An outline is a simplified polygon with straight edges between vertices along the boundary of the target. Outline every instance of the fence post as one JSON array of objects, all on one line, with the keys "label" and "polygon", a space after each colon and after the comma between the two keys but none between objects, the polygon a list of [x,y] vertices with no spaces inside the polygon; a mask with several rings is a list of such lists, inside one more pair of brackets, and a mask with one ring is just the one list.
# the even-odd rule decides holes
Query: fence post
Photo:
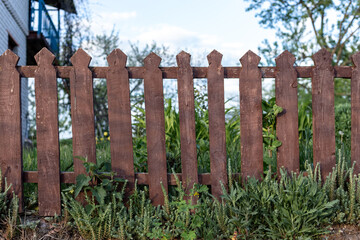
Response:
[{"label": "fence post", "polygon": [[183,51],[176,56],[178,67],[178,77],[177,81],[178,85],[179,110],[180,130],[181,152],[182,180],[186,193],[189,194],[195,183],[198,183],[197,149],[196,148],[195,110],[194,99],[194,93],[193,72],[190,63],[190,59],[191,55]]},{"label": "fence post", "polygon": [[331,55],[327,50],[323,48],[315,54],[313,56],[315,67],[312,72],[312,99],[313,121],[313,151],[314,165],[320,163],[322,178],[324,180],[332,170],[336,163],[335,154],[335,123],[334,100],[334,70],[332,66],[332,59]]},{"label": "fence post", "polygon": [[134,187],[135,180],[133,154],[132,133],[131,116],[129,78],[128,72],[126,68],[126,64],[127,56],[119,49],[114,49],[107,58],[109,65],[109,69],[106,76],[107,81],[108,108],[110,137],[111,159],[112,170],[117,174],[117,176],[128,180],[127,188],[130,192]]},{"label": "fence post", "polygon": [[278,115],[276,121],[276,132],[278,139],[282,144],[277,151],[277,167],[278,177],[280,168],[283,167],[290,173],[292,171],[299,172],[299,143],[298,120],[298,109],[297,86],[297,73],[293,66],[295,62],[295,58],[289,51],[285,51],[276,58],[276,73],[275,84],[276,104],[283,108],[283,112]]},{"label": "fence post", "polygon": [[356,162],[355,167],[354,174],[360,173],[360,52],[355,53],[357,54],[352,55],[352,60],[354,67],[352,71],[351,84],[351,161]]},{"label": "fence post", "polygon": [[7,183],[12,186],[11,190],[19,197],[19,211],[23,212],[23,187],[22,152],[21,139],[22,135],[21,126],[21,84],[20,75],[16,68],[19,58],[19,57],[10,50],[6,50],[4,54],[0,56],[0,131],[2,135],[0,139],[0,162],[2,174],[2,177],[7,179]]},{"label": "fence post", "polygon": [[208,101],[209,123],[210,158],[211,178],[211,190],[213,195],[219,199],[223,193],[221,185],[222,183],[226,189],[228,184],[227,175],[226,137],[225,126],[225,112],[224,89],[224,70],[221,64],[222,54],[215,50],[214,50],[207,56],[209,64],[207,75],[208,83]]},{"label": "fence post", "polygon": [[261,72],[258,66],[261,58],[251,51],[249,50],[240,60],[242,65],[239,82],[240,88],[240,120],[241,142],[241,171],[242,181],[246,181],[248,177],[253,177],[260,179],[263,174],[263,147],[262,124],[262,90],[261,79],[262,77]]},{"label": "fence post", "polygon": [[85,51],[80,48],[70,59],[73,66],[71,70],[70,77],[71,105],[71,110],[73,142],[74,169],[75,177],[86,172],[82,162],[78,157],[86,158],[88,162],[96,163],[95,129],[93,101],[93,84],[92,73],[88,67],[90,62],[91,58]]},{"label": "fence post", "polygon": [[38,178],[39,216],[48,216],[61,215],[60,177],[60,156],[59,143],[58,120],[58,112],[57,87],[56,70],[52,64],[55,58],[55,56],[46,48],[44,48],[34,56],[38,66],[35,72],[35,89],[36,111],[36,124],[37,154]]},{"label": "fence post", "polygon": [[154,53],[150,53],[144,60],[145,71],[144,76],[144,89],[145,101],[146,123],[146,136],[147,142],[148,164],[148,180],[149,184],[150,198],[154,205],[164,204],[164,198],[160,183],[162,183],[166,191],[168,191],[167,168],[166,157],[165,134],[164,98],[163,95],[163,83],[162,72],[159,68],[161,58]]}]

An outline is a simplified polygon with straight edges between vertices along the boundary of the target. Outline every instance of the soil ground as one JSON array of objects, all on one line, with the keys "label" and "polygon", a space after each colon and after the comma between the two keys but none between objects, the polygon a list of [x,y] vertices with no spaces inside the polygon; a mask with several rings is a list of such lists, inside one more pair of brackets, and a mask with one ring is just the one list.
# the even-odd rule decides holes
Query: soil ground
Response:
[{"label": "soil ground", "polygon": [[[27,216],[27,219],[22,218],[22,222],[26,230],[20,229],[21,234],[14,239],[29,240],[35,240],[39,239],[43,240],[52,239],[74,239],[74,240],[82,238],[74,232],[69,231],[70,229],[66,221],[55,221],[51,218],[43,218],[36,216]],[[320,239],[325,240],[360,240],[360,227],[353,225],[335,225],[330,228],[330,233],[322,236],[321,235]],[[0,229],[0,240],[5,239],[3,236],[3,233]]]},{"label": "soil ground", "polygon": [[330,228],[330,231],[332,231],[328,234],[321,237],[321,239],[328,240],[360,240],[360,227],[352,225],[335,225]]}]

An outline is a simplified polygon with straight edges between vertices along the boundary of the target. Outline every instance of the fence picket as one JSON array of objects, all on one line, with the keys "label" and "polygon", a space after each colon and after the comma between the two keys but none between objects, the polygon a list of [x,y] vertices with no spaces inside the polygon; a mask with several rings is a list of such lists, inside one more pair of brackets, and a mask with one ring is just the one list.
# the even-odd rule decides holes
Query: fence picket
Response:
[{"label": "fence picket", "polygon": [[38,190],[39,212],[39,216],[52,216],[61,214],[60,179],[60,156],[59,143],[58,120],[57,80],[56,77],[56,71],[52,64],[55,58],[55,57],[48,49],[44,48],[34,56],[38,66],[35,72],[35,90],[36,112],[36,124],[37,154],[38,176]]},{"label": "fence picket", "polygon": [[197,151],[196,146],[195,119],[194,91],[193,72],[190,63],[190,59],[191,55],[183,51],[176,56],[178,67],[178,87],[179,109],[180,130],[181,152],[182,180],[185,190],[189,195],[189,191],[195,183],[198,183]]},{"label": "fence picket", "polygon": [[277,116],[276,125],[276,132],[278,139],[283,144],[278,148],[277,155],[277,166],[278,174],[281,167],[284,167],[289,173],[292,171],[299,172],[299,143],[298,120],[298,109],[297,86],[297,74],[293,66],[295,62],[295,58],[289,51],[285,51],[276,58],[276,73],[275,84],[276,104],[283,108],[283,112]]},{"label": "fence picket", "polygon": [[107,73],[107,86],[108,104],[109,126],[110,136],[111,162],[112,170],[120,177],[128,180],[127,187],[130,191],[134,188],[135,178],[133,156],[132,131],[131,120],[130,91],[128,72],[126,68],[126,64],[127,56],[119,49],[115,49],[108,57],[109,69]]},{"label": "fence picket", "polygon": [[154,53],[151,53],[145,58],[144,63],[145,68],[144,79],[145,110],[146,114],[146,130],[147,148],[148,160],[149,186],[150,198],[154,205],[164,204],[164,199],[160,183],[162,183],[166,191],[168,190],[167,171],[165,139],[165,123],[164,108],[163,85],[162,71],[158,68],[161,61],[161,58]]},{"label": "fence picket", "polygon": [[240,88],[240,120],[241,142],[241,172],[242,180],[246,181],[247,177],[253,177],[260,179],[263,173],[263,155],[262,122],[262,98],[261,73],[258,67],[261,58],[251,51],[249,50],[240,60],[242,67],[240,74],[239,84]]},{"label": "fence picket", "polygon": [[[360,147],[360,51],[352,56],[353,66],[332,66],[331,55],[325,48],[313,55],[315,66],[294,67],[295,57],[286,51],[276,58],[276,67],[258,67],[261,58],[249,50],[240,60],[242,67],[225,67],[221,65],[222,55],[215,50],[208,55],[209,67],[190,67],[190,54],[183,52],[177,55],[178,67],[159,67],[162,58],[152,53],[144,59],[144,67],[126,67],[127,56],[119,49],[114,50],[108,57],[109,67],[89,67],[91,58],[80,48],[71,59],[73,66],[53,66],[54,55],[44,48],[35,57],[38,66],[17,66],[18,56],[9,50],[0,56],[0,131],[4,137],[0,139],[0,166],[3,174],[20,200],[20,212],[23,211],[23,182],[38,183],[39,197],[39,214],[45,216],[52,216],[61,214],[60,195],[60,183],[75,183],[77,175],[85,172],[82,161],[76,157],[84,157],[90,162],[96,162],[95,125],[93,102],[93,77],[107,78],[109,114],[110,141],[112,168],[119,176],[128,180],[130,189],[134,186],[135,178],[140,185],[149,184],[150,197],[154,205],[165,204],[160,182],[168,192],[168,185],[176,185],[175,177],[167,172],[163,83],[164,78],[178,78],[180,130],[182,173],[175,174],[183,183],[188,194],[193,184],[198,182],[212,186],[212,192],[218,199],[222,193],[220,182],[227,187],[225,110],[224,101],[224,79],[239,76],[240,103],[241,157],[241,174],[235,172],[235,176],[242,176],[243,182],[248,176],[260,179],[263,173],[262,98],[261,77],[276,78],[276,104],[284,108],[284,112],[277,117],[277,135],[282,144],[278,151],[278,169],[283,166],[289,171],[299,171],[298,115],[297,104],[297,77],[312,77],[312,91],[314,163],[320,163],[323,180],[329,173],[336,162],[335,153],[334,77],[351,78],[351,156],[353,162],[359,161]],[[21,77],[35,77],[38,171],[22,171],[21,120]],[[144,85],[148,163],[148,173],[134,173],[129,78],[144,78]],[[74,167],[74,172],[60,172],[58,126],[57,89],[56,76],[63,78],[70,77]],[[195,123],[194,78],[208,78],[208,100],[211,173],[198,174]],[[355,167],[355,173],[360,173],[360,162]],[[84,202],[84,194],[77,199]]]},{"label": "fence picket", "polygon": [[21,84],[20,75],[16,68],[19,58],[19,57],[10,50],[8,50],[0,56],[0,131],[3,137],[0,138],[0,162],[2,174],[2,177],[7,179],[7,183],[12,185],[11,191],[13,191],[19,197],[19,211],[23,212],[23,184],[22,157],[21,134],[22,134],[21,127],[21,117],[20,112],[21,106],[20,98],[21,100]]},{"label": "fence picket", "polygon": [[335,154],[335,123],[334,100],[334,70],[332,66],[332,59],[331,55],[327,50],[323,48],[315,54],[313,56],[315,67],[312,72],[312,100],[313,122],[313,153],[314,165],[320,163],[323,181],[332,170],[336,163]]},{"label": "fence picket", "polygon": [[94,119],[93,96],[93,86],[92,73],[88,68],[91,58],[85,51],[80,48],[70,59],[73,66],[71,70],[70,79],[71,103],[71,110],[73,142],[74,170],[76,176],[85,173],[85,169],[83,166],[83,162],[78,157],[86,158],[88,162],[96,162],[95,134]]},{"label": "fence picket", "polygon": [[209,64],[207,76],[208,80],[208,101],[209,123],[210,158],[211,178],[211,190],[213,195],[219,199],[222,194],[222,190],[221,183],[227,188],[228,181],[227,180],[227,172],[226,143],[225,120],[224,82],[224,70],[221,64],[222,54],[214,50],[207,56]]},{"label": "fence picket", "polygon": [[352,60],[354,67],[352,72],[351,83],[351,161],[356,162],[354,172],[356,174],[360,173],[360,52],[355,53],[357,54],[352,55]]}]

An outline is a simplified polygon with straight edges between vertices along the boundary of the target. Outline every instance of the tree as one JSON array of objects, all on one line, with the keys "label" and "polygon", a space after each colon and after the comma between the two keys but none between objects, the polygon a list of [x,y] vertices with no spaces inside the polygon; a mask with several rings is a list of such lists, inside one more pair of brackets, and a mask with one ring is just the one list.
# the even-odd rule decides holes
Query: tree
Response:
[{"label": "tree", "polygon": [[332,53],[334,64],[339,65],[351,65],[350,55],[355,52],[360,50],[359,40],[360,24],[360,0],[290,0],[286,1],[280,0],[245,0],[251,2],[246,11],[257,11],[256,17],[260,18],[259,24],[264,27],[276,30],[276,37],[280,40],[271,44],[268,40],[263,41],[265,45],[259,48],[260,52],[264,54],[269,63],[273,64],[274,54],[277,56],[282,50],[288,50],[296,56],[298,62],[305,62],[309,60],[313,54],[321,48],[325,48]]},{"label": "tree", "polygon": [[[290,0],[286,1],[282,0],[245,0],[251,3],[246,11],[256,11],[256,17],[260,19],[259,23],[262,27],[276,30],[276,36],[278,40],[272,43],[267,39],[264,40],[263,45],[259,47],[259,51],[268,65],[275,65],[275,59],[282,51],[287,50],[294,54],[297,60],[296,64],[312,64],[311,56],[323,47],[333,54],[333,65],[352,65],[350,56],[354,53],[360,50],[360,0]],[[350,79],[335,79],[335,100],[337,103],[349,101],[350,95]],[[310,80],[299,80],[299,98],[303,100],[311,93],[311,87]]]}]

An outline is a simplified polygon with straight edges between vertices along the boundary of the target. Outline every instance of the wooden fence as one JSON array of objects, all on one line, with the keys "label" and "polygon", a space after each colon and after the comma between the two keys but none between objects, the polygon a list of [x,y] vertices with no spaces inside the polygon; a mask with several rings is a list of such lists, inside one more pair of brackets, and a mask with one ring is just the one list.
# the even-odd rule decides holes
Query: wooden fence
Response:
[{"label": "wooden fence", "polygon": [[[332,67],[330,53],[323,49],[313,56],[314,66],[294,67],[295,57],[286,51],[276,58],[276,67],[257,67],[261,58],[249,50],[240,60],[242,67],[225,67],[221,65],[222,55],[215,50],[208,55],[209,67],[191,67],[189,54],[182,52],[176,57],[178,67],[159,67],[162,58],[152,53],[144,59],[144,67],[126,67],[126,55],[119,49],[114,50],[107,58],[110,67],[89,67],[91,58],[80,48],[71,59],[73,66],[53,66],[54,55],[46,49],[42,49],[35,57],[38,66],[16,66],[19,58],[8,49],[0,58],[0,131],[2,135],[0,139],[0,162],[2,171],[15,192],[23,203],[23,183],[38,183],[39,214],[45,216],[52,216],[61,213],[60,190],[60,183],[74,183],[77,175],[86,172],[79,159],[74,159],[74,172],[60,172],[58,127],[57,78],[70,78],[71,94],[71,109],[74,156],[83,156],[92,162],[96,162],[93,99],[93,78],[107,78],[111,157],[112,170],[119,176],[128,180],[130,189],[134,186],[135,179],[141,184],[149,185],[150,196],[154,204],[162,204],[163,200],[160,181],[167,190],[169,185],[175,185],[175,177],[167,172],[165,142],[163,79],[178,79],[178,90],[181,144],[181,157],[182,173],[177,175],[188,186],[196,182],[211,185],[212,193],[219,198],[221,191],[220,181],[226,186],[227,180],[225,134],[224,91],[224,78],[239,78],[240,98],[241,162],[241,177],[254,176],[259,179],[263,172],[262,115],[262,78],[276,78],[276,103],[284,109],[284,113],[277,117],[277,137],[282,143],[277,152],[277,167],[284,167],[289,171],[299,171],[298,105],[297,94],[297,78],[312,78],[313,140],[313,149],[314,163],[320,163],[323,175],[328,175],[335,163],[334,78],[351,78],[352,130],[351,153],[352,161],[357,161],[360,156],[360,52],[352,56],[354,67]],[[20,77],[35,78],[38,171],[23,171],[22,167],[20,81]],[[148,162],[148,173],[134,173],[129,83],[129,78],[144,79],[144,84]],[[208,78],[208,94],[210,155],[211,173],[198,174],[195,129],[193,78]],[[359,164],[355,171],[359,172]]]}]

